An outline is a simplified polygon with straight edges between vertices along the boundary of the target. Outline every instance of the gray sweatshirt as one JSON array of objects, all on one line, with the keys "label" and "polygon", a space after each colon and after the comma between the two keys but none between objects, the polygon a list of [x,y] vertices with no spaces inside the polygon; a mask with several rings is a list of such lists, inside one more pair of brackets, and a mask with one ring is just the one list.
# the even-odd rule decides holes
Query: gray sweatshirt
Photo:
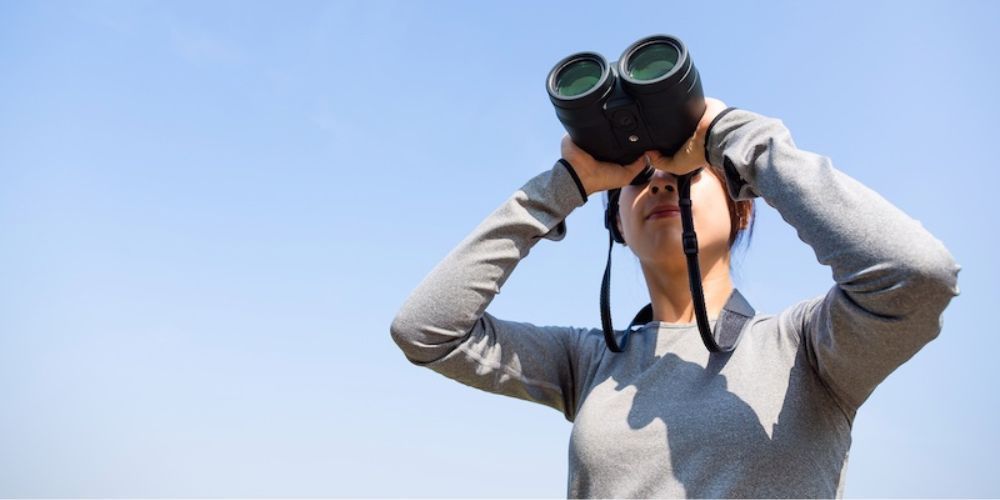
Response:
[{"label": "gray sweatshirt", "polygon": [[648,323],[632,334],[625,353],[608,351],[600,328],[542,326],[497,318],[485,310],[517,265],[540,239],[563,240],[567,214],[586,202],[569,170],[560,163],[532,178],[484,220],[425,277],[403,305],[391,325],[390,334],[409,361],[477,389],[547,405],[561,412],[573,424],[569,444],[568,497],[842,497],[855,412],[880,382],[941,332],[943,309],[959,291],[956,278],[961,268],[943,245],[920,224],[873,191],[833,167],[828,157],[797,149],[782,121],[736,108],[715,121],[706,141],[710,164],[724,167],[729,195],[738,200],[761,197],[797,230],[798,237],[813,249],[820,264],[831,266],[835,283],[826,294],[797,302],[775,315],[759,314],[749,321],[735,352],[710,355],[700,339],[696,324]]}]

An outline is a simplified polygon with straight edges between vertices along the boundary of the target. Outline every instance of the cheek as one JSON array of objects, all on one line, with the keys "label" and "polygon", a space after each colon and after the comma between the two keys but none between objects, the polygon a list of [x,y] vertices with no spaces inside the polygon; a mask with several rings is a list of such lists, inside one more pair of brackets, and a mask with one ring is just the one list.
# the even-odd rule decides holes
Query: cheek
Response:
[{"label": "cheek", "polygon": [[623,231],[628,231],[628,227],[634,225],[636,215],[635,215],[633,206],[635,202],[634,194],[627,194],[623,190],[619,202],[619,214],[620,226]]},{"label": "cheek", "polygon": [[714,234],[721,234],[728,238],[731,223],[726,198],[727,194],[723,192],[721,186],[716,182],[706,185],[697,193],[697,197],[692,193],[693,204],[696,209],[696,227],[705,226],[699,232],[705,231]]}]

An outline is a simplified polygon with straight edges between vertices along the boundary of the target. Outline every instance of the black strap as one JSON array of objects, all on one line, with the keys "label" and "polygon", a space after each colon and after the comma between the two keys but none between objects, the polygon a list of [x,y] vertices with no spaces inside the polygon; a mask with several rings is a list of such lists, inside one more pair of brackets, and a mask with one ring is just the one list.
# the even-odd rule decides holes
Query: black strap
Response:
[{"label": "black strap", "polygon": [[698,255],[698,249],[697,236],[694,230],[692,208],[691,210],[690,188],[691,178],[701,172],[701,167],[687,174],[676,176],[679,195],[679,205],[683,230],[682,235],[683,249],[686,257],[689,280],[697,324],[703,341],[710,352],[719,352],[720,348],[712,336],[705,304]]},{"label": "black strap", "polygon": [[735,287],[716,322],[715,329],[715,336],[722,348],[722,352],[729,352],[735,349],[740,340],[747,322],[755,316],[756,312]]},{"label": "black strap", "polygon": [[602,282],[600,294],[601,319],[603,332],[607,346],[612,352],[621,353],[627,344],[630,329],[627,329],[624,333],[621,347],[619,347],[614,337],[613,323],[610,315],[609,304],[609,295],[611,264],[611,258],[614,242],[611,231],[609,229],[609,246],[607,262]]}]

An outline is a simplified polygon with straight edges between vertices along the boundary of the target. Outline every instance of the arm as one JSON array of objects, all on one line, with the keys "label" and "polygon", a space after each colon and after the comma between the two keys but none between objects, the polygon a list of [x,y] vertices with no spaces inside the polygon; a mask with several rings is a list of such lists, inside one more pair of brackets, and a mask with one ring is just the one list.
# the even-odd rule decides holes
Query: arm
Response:
[{"label": "arm", "polygon": [[882,380],[941,332],[943,311],[953,297],[958,295],[957,275],[961,268],[942,243],[917,222],[875,192],[833,167],[829,158],[797,149],[782,121],[730,107],[716,118],[708,132],[707,148],[710,164],[724,167],[730,196],[739,201],[760,196],[780,213],[781,217],[795,228],[800,239],[812,247],[820,263],[831,267],[835,284],[825,296],[798,304],[802,327],[801,337],[813,368],[848,415],[852,415]]},{"label": "arm", "polygon": [[483,221],[427,275],[404,303],[391,325],[391,336],[409,361],[476,388],[547,405],[562,412],[570,422],[575,416],[582,366],[601,351],[593,347],[602,345],[587,339],[601,340],[585,330],[568,327],[539,327],[531,324],[501,320],[484,311],[520,261],[540,239],[562,240],[566,232],[565,218],[572,210],[586,202],[582,186],[572,169],[560,162],[548,170],[534,177]]}]

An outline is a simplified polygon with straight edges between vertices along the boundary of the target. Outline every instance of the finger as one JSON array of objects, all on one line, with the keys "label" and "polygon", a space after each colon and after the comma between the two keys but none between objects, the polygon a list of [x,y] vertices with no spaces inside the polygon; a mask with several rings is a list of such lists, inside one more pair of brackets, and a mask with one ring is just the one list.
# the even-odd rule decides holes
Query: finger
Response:
[{"label": "finger", "polygon": [[653,166],[655,169],[677,175],[680,173],[677,163],[673,157],[666,156],[662,156]]},{"label": "finger", "polygon": [[725,108],[726,104],[722,101],[718,99],[711,97],[706,97],[705,100],[707,104],[713,105],[717,108]]},{"label": "finger", "polygon": [[661,160],[665,156],[658,150],[647,150],[645,153],[648,158],[649,158],[651,163],[655,163]]},{"label": "finger", "polygon": [[563,152],[570,151],[573,145],[572,141],[568,134],[567,134],[565,135],[564,135],[561,141],[561,148]]}]

